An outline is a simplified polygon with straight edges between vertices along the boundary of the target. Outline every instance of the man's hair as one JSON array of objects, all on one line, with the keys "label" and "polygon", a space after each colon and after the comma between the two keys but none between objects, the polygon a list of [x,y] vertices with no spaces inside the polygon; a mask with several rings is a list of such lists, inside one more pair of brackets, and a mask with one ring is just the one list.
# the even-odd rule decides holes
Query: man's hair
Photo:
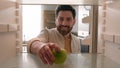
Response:
[{"label": "man's hair", "polygon": [[72,14],[74,19],[76,15],[76,12],[74,8],[70,5],[60,5],[58,6],[57,7],[55,13],[56,17],[57,17],[59,12],[62,11],[70,11]]}]

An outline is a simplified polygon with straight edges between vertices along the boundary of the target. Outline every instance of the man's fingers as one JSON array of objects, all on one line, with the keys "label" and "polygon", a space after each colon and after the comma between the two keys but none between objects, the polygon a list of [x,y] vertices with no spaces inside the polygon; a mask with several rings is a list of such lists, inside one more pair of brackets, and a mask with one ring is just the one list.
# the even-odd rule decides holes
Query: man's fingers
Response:
[{"label": "man's fingers", "polygon": [[53,53],[52,53],[50,48],[47,46],[45,48],[46,53],[46,57],[49,63],[49,64],[53,64],[54,58],[55,60]]},{"label": "man's fingers", "polygon": [[46,60],[43,52],[41,52],[40,51],[39,56],[44,64],[47,64],[47,60]]},{"label": "man's fingers", "polygon": [[38,52],[38,53],[40,57],[43,62],[43,63],[48,64],[53,64],[53,63],[55,59],[55,58],[52,51],[54,50],[59,52],[61,49],[60,48],[57,44],[53,43],[46,43],[48,44],[43,44],[45,45],[41,48],[40,49]]},{"label": "man's fingers", "polygon": [[54,60],[55,59],[53,54],[50,48],[48,47],[50,46],[44,46],[44,47],[40,49],[39,54],[40,57],[43,62],[43,63],[48,64],[53,64]]},{"label": "man's fingers", "polygon": [[61,49],[57,44],[53,43],[49,43],[49,45],[51,49],[51,50],[55,50],[54,49],[59,52]]}]

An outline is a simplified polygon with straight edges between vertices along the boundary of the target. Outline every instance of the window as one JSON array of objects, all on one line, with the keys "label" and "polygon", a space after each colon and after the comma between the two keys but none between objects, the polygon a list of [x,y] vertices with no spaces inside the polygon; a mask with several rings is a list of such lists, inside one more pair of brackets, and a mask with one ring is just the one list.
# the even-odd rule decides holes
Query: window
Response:
[{"label": "window", "polygon": [[22,5],[22,26],[23,26],[22,30],[23,28],[22,32],[23,30],[22,34],[23,38],[22,36],[23,40],[23,41],[27,41],[34,37],[36,37],[39,33],[41,29],[41,15],[42,17],[41,12],[41,5]]},{"label": "window", "polygon": [[83,22],[83,18],[91,16],[90,15],[90,14],[89,10],[90,6],[84,7],[86,6],[79,6],[78,19],[78,36],[83,38],[89,36],[90,31],[89,33],[90,28],[89,30],[90,22],[91,21],[85,22]]}]

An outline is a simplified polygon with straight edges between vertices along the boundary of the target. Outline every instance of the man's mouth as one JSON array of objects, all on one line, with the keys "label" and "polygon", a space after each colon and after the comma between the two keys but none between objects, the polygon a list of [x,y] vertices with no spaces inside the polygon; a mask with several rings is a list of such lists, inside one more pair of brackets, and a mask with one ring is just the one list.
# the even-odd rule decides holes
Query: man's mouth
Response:
[{"label": "man's mouth", "polygon": [[69,26],[62,26],[64,25],[60,26],[62,30],[68,30],[69,28]]},{"label": "man's mouth", "polygon": [[69,28],[67,27],[63,27],[62,25],[61,29],[63,30],[67,30]]}]

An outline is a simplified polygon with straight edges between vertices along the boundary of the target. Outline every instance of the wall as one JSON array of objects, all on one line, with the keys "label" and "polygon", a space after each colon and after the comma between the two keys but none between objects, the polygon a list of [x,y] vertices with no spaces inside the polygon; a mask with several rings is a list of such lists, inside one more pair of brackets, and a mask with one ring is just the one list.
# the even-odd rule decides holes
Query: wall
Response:
[{"label": "wall", "polygon": [[[106,33],[112,35],[113,35],[113,41],[110,46],[110,41],[109,43],[105,42],[105,48],[106,46],[105,51],[105,55],[110,58],[116,62],[120,64],[120,59],[119,61],[120,53],[120,48],[119,50],[120,46],[120,43],[117,44],[116,42],[118,42],[116,41],[120,42],[120,36],[119,38],[120,34],[120,29],[119,31],[120,27],[120,8],[119,3],[120,5],[120,0],[116,0],[116,1],[112,3],[107,5],[107,9],[106,13],[107,11],[106,19],[107,17],[106,22]],[[107,46],[111,47],[112,45],[112,48],[107,48]],[[110,55],[112,50],[112,53],[113,51],[112,55]],[[106,51],[109,50],[110,49],[110,51]],[[116,40],[117,39],[119,40]]]},{"label": "wall", "polygon": [[[17,42],[15,42],[19,40],[18,39],[19,33],[20,32],[22,32],[21,31],[21,27],[20,29],[19,23],[17,23],[17,21],[19,22],[18,18],[17,17],[18,13],[19,13],[16,9],[17,4],[18,4],[16,0],[0,0],[0,63],[4,62],[4,61],[9,59],[15,56],[16,56],[16,50],[17,52],[16,48]],[[19,32],[16,32],[18,31],[19,31]]]},{"label": "wall", "polygon": [[15,40],[15,33],[13,32],[8,32],[10,33],[6,32],[4,33],[0,33],[0,63],[5,61],[15,56],[16,54],[16,48],[15,45],[16,47]]},{"label": "wall", "polygon": [[103,48],[104,50],[103,46],[102,33],[104,32],[104,28],[103,19],[104,21],[103,14],[103,6],[99,6],[99,10],[98,19],[98,40],[97,49],[97,53],[103,53]]},{"label": "wall", "polygon": [[119,32],[120,26],[120,21],[119,23],[120,19],[120,5],[119,7],[120,1],[118,0],[115,1],[115,2],[107,5],[107,12],[106,10],[107,14],[107,18],[106,23],[107,21],[106,26],[106,32],[109,33],[120,34],[120,30]]},{"label": "wall", "polygon": [[103,53],[104,45],[102,42],[103,42],[102,39],[102,37],[103,39],[102,34],[106,33],[109,34],[117,34],[115,35],[119,34],[118,35],[120,34],[119,28],[120,30],[119,24],[120,26],[119,20],[120,22],[119,17],[120,19],[119,13],[120,15],[120,10],[119,5],[120,1],[116,0],[115,2],[107,4],[103,4],[103,6],[99,6],[99,15],[98,30],[98,53]]},{"label": "wall", "polygon": [[98,41],[99,45],[98,44],[99,53],[100,51],[107,57],[108,57],[114,61],[120,64],[120,59],[119,61],[120,53],[120,29],[119,31],[120,27],[120,18],[119,20],[120,16],[120,8],[119,3],[120,5],[120,0],[116,0],[112,3],[108,3],[104,4],[103,5],[102,7],[104,8],[99,9],[100,13],[99,11],[99,33],[98,37],[99,37]]}]

